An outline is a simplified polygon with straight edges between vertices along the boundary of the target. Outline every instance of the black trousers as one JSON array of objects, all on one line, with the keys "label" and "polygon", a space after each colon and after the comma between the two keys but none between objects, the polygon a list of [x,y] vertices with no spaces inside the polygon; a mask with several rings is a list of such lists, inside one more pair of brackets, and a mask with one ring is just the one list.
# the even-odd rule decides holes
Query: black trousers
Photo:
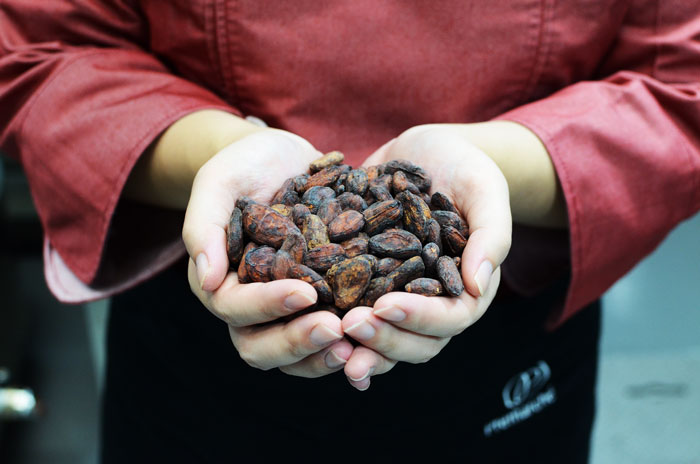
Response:
[{"label": "black trousers", "polygon": [[194,297],[187,286],[184,264],[180,264],[149,282],[114,299],[110,316],[106,389],[103,401],[102,460],[106,463],[143,462],[208,463],[297,461],[364,462],[425,458],[482,463],[585,463],[588,459],[590,434],[594,415],[594,390],[597,366],[600,308],[598,302],[583,310],[555,332],[544,331],[543,322],[550,299],[546,296],[530,299],[503,299],[494,303],[479,322],[454,338],[436,358],[422,365],[399,364],[389,373],[375,377],[369,390],[361,393],[350,386],[341,372],[319,379],[289,377],[277,370],[262,372],[245,365],[231,344],[225,324],[211,315]]}]

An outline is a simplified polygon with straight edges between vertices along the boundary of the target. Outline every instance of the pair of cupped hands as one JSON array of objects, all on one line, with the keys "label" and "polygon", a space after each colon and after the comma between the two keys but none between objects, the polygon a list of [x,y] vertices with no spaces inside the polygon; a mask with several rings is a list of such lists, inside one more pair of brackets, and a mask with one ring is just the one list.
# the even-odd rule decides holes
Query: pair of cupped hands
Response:
[{"label": "pair of cupped hands", "polygon": [[[232,342],[243,360],[249,365],[262,370],[277,368],[290,375],[313,378],[327,375],[343,369],[350,384],[359,390],[369,389],[371,377],[389,372],[398,362],[423,363],[433,358],[457,335],[473,324],[484,314],[494,297],[500,280],[500,265],[509,251],[512,223],[507,182],[497,165],[482,151],[457,132],[439,125],[416,126],[382,146],[364,162],[364,166],[377,165],[393,159],[406,159],[424,168],[432,177],[432,191],[440,191],[449,197],[469,224],[470,236],[462,257],[461,271],[466,290],[460,297],[430,297],[394,291],[379,298],[373,307],[355,307],[341,319],[327,311],[313,312],[284,323],[281,319],[315,303],[318,296],[311,285],[300,280],[285,279],[264,283],[239,284],[236,272],[230,271],[225,247],[226,227],[237,198],[244,195],[266,204],[286,179],[307,171],[309,163],[323,154],[302,138],[282,130],[268,129],[247,136],[221,150],[198,171],[193,184],[183,229],[183,238],[190,257],[188,278],[192,291],[213,314],[227,323]],[[350,343],[348,336],[360,343],[356,346]]]}]

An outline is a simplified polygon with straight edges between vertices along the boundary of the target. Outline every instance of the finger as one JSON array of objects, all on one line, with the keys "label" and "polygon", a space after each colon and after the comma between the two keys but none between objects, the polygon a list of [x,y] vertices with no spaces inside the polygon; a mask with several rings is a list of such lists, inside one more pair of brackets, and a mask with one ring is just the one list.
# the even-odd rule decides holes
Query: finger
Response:
[{"label": "finger", "polygon": [[431,297],[401,292],[395,292],[387,294],[378,299],[374,306],[373,315],[389,322],[395,326],[408,331],[435,337],[451,337],[457,335],[476,322],[484,313],[495,296],[500,279],[500,267],[493,274],[492,282],[488,287],[483,297],[475,298],[464,291],[458,298],[438,297]]},{"label": "finger", "polygon": [[356,346],[350,357],[345,365],[344,372],[350,384],[354,387],[361,391],[368,390],[371,376],[384,374],[389,371],[396,365],[396,361],[389,359],[370,349],[363,346]]},{"label": "finger", "polygon": [[321,351],[306,357],[300,361],[286,366],[281,366],[279,369],[286,374],[309,378],[315,378],[327,375],[342,369],[352,354],[353,347],[348,340],[342,339]]},{"label": "finger", "polygon": [[419,334],[401,329],[373,315],[371,308],[359,307],[351,310],[343,317],[342,324],[345,333],[366,347],[371,349],[385,357],[397,361],[403,361],[413,363],[421,363],[426,362],[438,354],[450,339],[433,337]]},{"label": "finger", "polygon": [[265,283],[257,283],[240,284],[236,273],[229,273],[221,285],[214,292],[208,292],[202,289],[198,279],[196,267],[192,259],[189,260],[188,277],[191,289],[196,296],[211,312],[231,326],[240,327],[263,323],[287,316],[316,303],[317,299],[317,294],[311,285],[300,280],[292,279],[279,280]]},{"label": "finger", "polygon": [[238,328],[229,326],[230,337],[239,354],[244,361],[253,367],[264,370],[293,364],[312,354],[320,352],[324,348],[342,339],[342,329],[340,321],[335,315],[326,311],[319,311],[302,316],[287,323],[277,323],[269,325],[244,327]]},{"label": "finger", "polygon": [[[512,220],[507,182],[498,168],[486,155],[480,156],[472,155],[478,159],[479,164],[478,175],[464,171],[468,178],[452,184],[455,200],[460,211],[464,212],[469,226],[469,237],[462,255],[462,274],[467,291],[473,296],[483,296],[491,284],[494,269],[500,266],[510,250],[512,233]],[[474,147],[465,147],[466,151],[479,150]]]}]

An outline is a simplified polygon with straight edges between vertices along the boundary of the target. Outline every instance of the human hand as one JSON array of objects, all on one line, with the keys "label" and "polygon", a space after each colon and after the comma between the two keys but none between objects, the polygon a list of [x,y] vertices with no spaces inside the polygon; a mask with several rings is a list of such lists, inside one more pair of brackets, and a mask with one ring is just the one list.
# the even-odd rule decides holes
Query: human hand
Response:
[{"label": "human hand", "polygon": [[192,291],[211,312],[228,324],[231,339],[243,360],[253,367],[265,370],[277,368],[288,374],[307,377],[316,377],[340,370],[352,351],[352,345],[343,338],[340,318],[329,312],[321,311],[307,314],[286,323],[276,320],[316,303],[317,295],[312,286],[302,281],[289,279],[241,285],[235,272],[228,272],[229,264],[226,252],[226,227],[237,198],[245,195],[261,202],[267,202],[286,179],[306,171],[310,162],[321,155],[304,139],[283,131],[268,129],[248,136],[224,148],[201,167],[194,179],[183,228],[183,239],[190,257],[188,272],[188,278]]},{"label": "human hand", "polygon": [[343,331],[363,345],[356,347],[345,366],[344,371],[351,384],[362,391],[369,387],[371,376],[387,372],[399,361],[419,363],[428,361],[440,352],[453,337],[472,325],[483,315],[493,299],[500,281],[500,265],[510,249],[512,223],[507,182],[498,166],[483,152],[452,126],[429,125],[413,128],[383,146],[364,162],[367,166],[380,164],[393,159],[405,159],[423,167],[433,177],[432,189],[448,196],[469,224],[470,236],[462,257],[461,271],[466,290],[458,298],[428,297],[400,292],[390,293],[381,297],[372,308],[360,307],[351,310],[342,318]]}]

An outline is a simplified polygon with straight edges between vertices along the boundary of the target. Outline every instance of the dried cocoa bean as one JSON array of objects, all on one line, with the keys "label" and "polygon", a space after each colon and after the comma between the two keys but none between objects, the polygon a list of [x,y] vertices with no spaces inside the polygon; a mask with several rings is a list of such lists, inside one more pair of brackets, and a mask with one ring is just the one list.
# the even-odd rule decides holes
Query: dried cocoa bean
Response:
[{"label": "dried cocoa bean", "polygon": [[360,301],[360,304],[364,306],[368,306],[372,307],[381,296],[392,291],[392,284],[391,280],[383,276],[372,278],[367,289],[363,297]]},{"label": "dried cocoa bean", "polygon": [[391,258],[387,257],[388,258],[383,258],[378,261],[374,275],[377,276],[385,276],[401,265],[403,261],[395,258]]},{"label": "dried cocoa bean", "polygon": [[449,254],[459,256],[461,255],[466,245],[467,240],[457,229],[449,225],[441,228],[441,234],[444,241],[445,247]]},{"label": "dried cocoa bean", "polygon": [[370,236],[380,232],[387,228],[392,226],[401,218],[403,211],[400,203],[396,200],[389,200],[381,202],[375,203],[365,209],[362,213],[365,219],[365,230]]},{"label": "dried cocoa bean", "polygon": [[328,153],[310,163],[309,168],[312,173],[315,173],[331,166],[342,164],[344,160],[344,156],[342,152],[338,151],[332,151]]},{"label": "dried cocoa bean", "polygon": [[268,282],[272,280],[272,268],[275,262],[276,255],[276,251],[274,248],[267,246],[261,246],[246,254],[244,258],[245,268],[245,273],[252,282]]},{"label": "dried cocoa bean", "polygon": [[393,197],[388,189],[387,189],[382,186],[374,185],[369,187],[369,190],[375,199],[375,200],[380,202],[389,200],[393,199]]},{"label": "dried cocoa bean", "polygon": [[340,176],[347,169],[342,166],[335,166],[335,165],[323,169],[310,176],[307,180],[306,187],[307,190],[313,187],[318,186],[330,187],[333,186]]},{"label": "dried cocoa bean", "polygon": [[368,253],[368,238],[359,236],[343,241],[341,244],[345,251],[347,257],[350,258],[360,255]]},{"label": "dried cocoa bean", "polygon": [[335,265],[329,270],[327,275],[331,279],[335,305],[342,310],[347,310],[355,306],[364,294],[370,282],[371,276],[371,265],[368,260],[360,256],[340,262]]},{"label": "dried cocoa bean", "polygon": [[366,168],[367,173],[368,177],[368,181],[370,182],[384,174],[384,169],[383,165],[374,165],[376,166],[371,166]]},{"label": "dried cocoa bean", "polygon": [[405,285],[405,291],[409,293],[413,293],[426,296],[437,296],[443,294],[443,288],[440,282],[431,278],[419,278],[411,281]]},{"label": "dried cocoa bean", "polygon": [[365,219],[362,213],[360,213],[354,210],[348,210],[337,216],[328,226],[329,239],[335,242],[340,242],[351,238],[362,230],[365,225]]},{"label": "dried cocoa bean", "polygon": [[416,256],[405,261],[386,276],[391,282],[392,290],[402,288],[409,282],[418,278],[423,277],[425,270],[425,266],[420,256]]},{"label": "dried cocoa bean", "polygon": [[244,246],[243,237],[242,212],[239,208],[234,208],[231,217],[227,226],[227,253],[230,267],[233,268],[237,267],[241,259]]},{"label": "dried cocoa bean", "polygon": [[289,278],[298,279],[308,283],[316,290],[319,300],[330,304],[333,300],[333,294],[331,289],[327,282],[317,272],[305,265],[296,263],[289,269],[287,277]]},{"label": "dried cocoa bean", "polygon": [[390,174],[385,174],[376,178],[369,182],[369,188],[371,191],[372,187],[380,187],[384,189],[388,192],[390,192],[392,187],[393,180],[393,176]]},{"label": "dried cocoa bean", "polygon": [[416,195],[420,195],[421,193],[419,189],[412,183],[407,179],[405,173],[402,171],[396,171],[392,177],[392,185],[393,191],[395,195],[399,193],[407,190],[412,193]]},{"label": "dried cocoa bean", "polygon": [[410,232],[398,229],[391,229],[379,234],[372,236],[369,241],[369,248],[372,253],[381,257],[391,257],[399,259],[406,259],[415,256],[419,256],[422,251],[422,246],[420,240]]},{"label": "dried cocoa bean", "polygon": [[332,243],[319,246],[312,249],[307,252],[304,258],[304,264],[309,267],[320,273],[324,273],[330,269],[334,265],[346,259],[345,249],[340,245]]},{"label": "dried cocoa bean", "polygon": [[360,196],[356,194],[349,192],[345,192],[336,198],[340,204],[343,211],[350,209],[361,212],[368,207],[364,199]]},{"label": "dried cocoa bean", "polygon": [[289,271],[295,262],[288,252],[280,249],[276,252],[275,256],[275,260],[271,271],[271,275],[273,280],[277,280],[286,279],[289,274]]},{"label": "dried cocoa bean", "polygon": [[257,245],[253,242],[249,242],[245,247],[242,254],[242,258],[239,264],[237,272],[238,281],[241,283],[247,283],[251,282],[250,277],[247,272],[245,264],[245,258],[248,254],[256,249]]},{"label": "dried cocoa bean", "polygon": [[404,228],[418,237],[421,242],[425,242],[428,236],[429,231],[428,227],[431,217],[431,213],[429,207],[419,196],[407,191],[403,191],[396,196],[396,199],[401,202],[403,210],[403,220]]},{"label": "dried cocoa bean", "polygon": [[440,210],[449,211],[459,215],[459,213],[456,208],[446,195],[439,192],[435,192],[431,197],[430,201],[431,209],[436,210]]},{"label": "dried cocoa bean", "polygon": [[346,191],[345,182],[347,177],[347,173],[344,173],[339,176],[334,185],[332,188],[336,193],[336,195],[340,195]]},{"label": "dried cocoa bean", "polygon": [[427,243],[433,243],[437,244],[441,255],[443,248],[441,234],[441,229],[439,223],[435,219],[431,219],[428,223],[428,235],[426,239]]},{"label": "dried cocoa bean", "polygon": [[311,214],[309,208],[302,204],[298,204],[293,206],[291,217],[296,226],[300,228],[302,224],[305,217]]},{"label": "dried cocoa bean", "polygon": [[409,181],[412,183],[422,191],[429,191],[431,184],[431,178],[424,169],[406,160],[393,160],[384,164],[384,172],[387,174],[393,174],[398,170],[403,171]]},{"label": "dried cocoa bean", "polygon": [[308,180],[309,176],[309,174],[303,174],[293,178],[294,190],[299,194],[303,194],[306,190],[306,184]]},{"label": "dried cocoa bean", "polygon": [[326,244],[330,242],[329,239],[326,225],[322,221],[317,215],[311,214],[304,219],[302,226],[302,232],[307,244],[307,249],[310,250],[318,246]]},{"label": "dried cocoa bean", "polygon": [[361,196],[365,194],[367,190],[369,185],[369,181],[367,172],[363,169],[356,169],[349,172],[345,181],[346,191]]},{"label": "dried cocoa bean", "polygon": [[272,204],[271,208],[284,216],[288,218],[291,218],[292,207],[284,204]]},{"label": "dried cocoa bean", "polygon": [[460,216],[456,213],[444,210],[434,210],[432,213],[432,217],[439,223],[442,228],[449,226],[453,227],[458,230],[463,237],[468,237],[468,229],[465,223]]},{"label": "dried cocoa bean", "polygon": [[272,204],[284,204],[289,206],[293,206],[294,204],[298,203],[299,199],[298,193],[294,189],[294,178],[290,178],[285,181],[280,189],[276,193],[273,197],[271,201]]},{"label": "dried cocoa bean", "polygon": [[255,204],[251,204],[244,209],[242,214],[243,226],[246,233],[252,240],[258,243],[279,248],[287,236],[299,230],[290,219],[284,216],[267,206]]},{"label": "dried cocoa bean", "polygon": [[238,197],[235,203],[235,207],[241,210],[242,211],[244,211],[247,206],[254,204],[258,204],[258,202],[247,196],[240,196],[242,197]]},{"label": "dried cocoa bean", "polygon": [[308,207],[312,214],[317,214],[319,207],[328,200],[335,198],[335,191],[328,187],[320,186],[316,186],[308,189],[303,195],[301,201],[304,205]]},{"label": "dried cocoa bean", "polygon": [[440,251],[438,245],[432,242],[427,244],[423,247],[421,256],[424,262],[426,268],[426,272],[431,275],[435,275],[436,271],[436,265],[437,261],[440,256]]},{"label": "dried cocoa bean", "polygon": [[335,199],[330,199],[321,204],[316,214],[320,217],[324,224],[328,225],[332,221],[339,215],[342,213],[342,208],[339,202]]},{"label": "dried cocoa bean", "polygon": [[285,251],[298,263],[302,263],[304,261],[304,257],[307,251],[307,244],[304,237],[300,231],[294,231],[293,233],[289,234],[279,249]]},{"label": "dried cocoa bean", "polygon": [[368,254],[363,254],[361,255],[357,256],[366,259],[370,264],[371,268],[371,272],[373,275],[376,270],[378,264],[378,260],[374,255]]},{"label": "dried cocoa bean", "polygon": [[438,259],[437,266],[437,272],[439,280],[441,281],[446,292],[452,296],[459,296],[464,290],[463,282],[459,271],[455,263],[450,257],[443,256]]}]

